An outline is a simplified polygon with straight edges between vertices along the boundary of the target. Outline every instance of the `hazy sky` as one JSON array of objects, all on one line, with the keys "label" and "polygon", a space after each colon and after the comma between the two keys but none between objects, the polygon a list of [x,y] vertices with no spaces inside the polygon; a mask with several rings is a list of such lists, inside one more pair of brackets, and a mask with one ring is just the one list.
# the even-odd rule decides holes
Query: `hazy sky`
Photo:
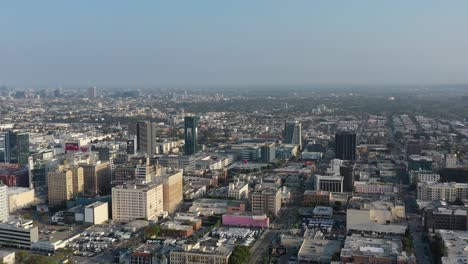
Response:
[{"label": "hazy sky", "polygon": [[356,83],[374,84],[395,84],[468,83],[468,1],[414,0],[363,1],[303,0],[171,0],[165,1],[73,0],[15,1],[0,2],[0,84],[27,88],[27,86],[89,86],[190,86],[215,85]]}]

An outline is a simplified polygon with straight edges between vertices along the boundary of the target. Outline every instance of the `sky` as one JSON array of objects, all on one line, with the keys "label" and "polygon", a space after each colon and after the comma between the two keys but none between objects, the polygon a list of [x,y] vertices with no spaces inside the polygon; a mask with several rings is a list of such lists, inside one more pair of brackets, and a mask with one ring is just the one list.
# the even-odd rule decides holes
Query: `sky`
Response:
[{"label": "sky", "polygon": [[2,1],[0,5],[0,85],[25,88],[44,87],[104,86],[109,87],[154,87],[175,86],[179,87],[259,85],[356,84],[452,84],[468,83],[468,0],[410,0],[352,0],[344,1],[322,0],[234,0],[174,0],[162,1],[84,0],[74,1],[52,0]]}]

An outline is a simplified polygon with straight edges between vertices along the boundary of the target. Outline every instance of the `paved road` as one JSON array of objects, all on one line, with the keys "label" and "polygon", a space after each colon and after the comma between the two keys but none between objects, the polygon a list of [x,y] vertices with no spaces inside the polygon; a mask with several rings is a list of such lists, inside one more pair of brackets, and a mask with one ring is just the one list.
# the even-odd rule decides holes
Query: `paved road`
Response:
[{"label": "paved road", "polygon": [[415,195],[414,191],[409,191],[406,189],[403,190],[404,194],[403,196],[405,203],[406,212],[408,219],[408,226],[411,234],[413,238],[413,242],[415,250],[415,255],[419,264],[432,264],[433,262],[431,255],[429,244],[421,238],[423,231],[422,223],[415,198],[414,199]]},{"label": "paved road", "polygon": [[429,247],[427,243],[421,239],[422,231],[421,222],[420,224],[419,216],[414,214],[410,214],[408,215],[409,223],[409,229],[411,234],[413,238],[413,242],[415,250],[415,253],[418,263],[425,264],[427,263],[430,264],[432,263],[432,259],[430,255]]},{"label": "paved road", "polygon": [[277,236],[281,231],[279,230],[275,230],[267,229],[252,247],[251,250],[251,257],[248,263],[248,264],[263,263],[263,259],[266,255],[267,257],[269,247],[276,238]]}]

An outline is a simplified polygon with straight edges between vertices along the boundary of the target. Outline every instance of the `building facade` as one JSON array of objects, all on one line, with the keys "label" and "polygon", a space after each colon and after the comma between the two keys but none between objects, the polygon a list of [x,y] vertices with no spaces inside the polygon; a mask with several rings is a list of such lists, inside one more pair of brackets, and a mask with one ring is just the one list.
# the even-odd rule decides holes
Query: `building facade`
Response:
[{"label": "building facade", "polygon": [[107,193],[110,189],[112,175],[111,177],[111,169],[110,162],[103,162],[99,161],[94,163],[88,164],[83,164],[79,166],[83,168],[84,189],[85,193],[91,195],[96,195],[102,193]]},{"label": "building facade", "polygon": [[24,249],[30,249],[32,244],[39,240],[39,234],[38,227],[33,225],[33,220],[12,220],[6,222],[0,223],[0,246],[9,247],[14,247]]},{"label": "building facade", "polygon": [[222,224],[228,226],[236,226],[249,227],[268,228],[269,226],[269,219],[265,214],[261,215],[234,214],[230,215],[226,214],[222,216]]},{"label": "building facade", "polygon": [[433,167],[432,162],[433,164],[432,158],[430,157],[415,155],[411,155],[408,159],[408,170],[411,171],[432,171]]},{"label": "building facade", "polygon": [[343,185],[344,177],[340,176],[333,176],[315,175],[315,183],[316,189],[317,191],[338,192],[343,192]]},{"label": "building facade", "polygon": [[337,159],[346,160],[355,160],[356,158],[356,135],[355,133],[345,132],[340,132],[335,134],[335,155]]},{"label": "building facade", "polygon": [[303,201],[303,205],[306,206],[325,205],[329,205],[330,203],[330,193],[326,191],[321,191],[307,190],[304,192]]},{"label": "building facade", "polygon": [[441,207],[439,208],[432,208],[424,210],[424,226],[431,232],[438,229],[451,230],[460,230],[464,231],[468,230],[468,226],[467,209],[463,207]]},{"label": "building facade", "polygon": [[302,149],[302,126],[300,122],[296,121],[290,121],[285,123],[284,132],[284,143],[290,144],[294,144],[299,146],[299,149]]},{"label": "building facade", "polygon": [[74,187],[74,181],[73,170],[64,166],[60,166],[56,171],[52,171],[48,173],[48,197],[49,205],[54,206],[63,206],[69,200],[79,194],[73,191],[84,187]]},{"label": "building facade", "polygon": [[30,156],[29,147],[29,134],[25,133],[19,133],[11,131],[8,131],[1,137],[4,148],[3,155],[3,161],[9,163],[16,163],[24,166],[28,165],[28,157]]},{"label": "building facade", "polygon": [[162,180],[163,186],[163,209],[169,213],[172,213],[179,207],[183,200],[183,170],[178,170],[180,171],[166,172],[160,176]]},{"label": "building facade", "polygon": [[198,133],[199,121],[199,117],[195,116],[186,116],[184,119],[184,128],[185,142],[184,151],[185,155],[192,155],[198,153],[199,149],[198,142]]},{"label": "building facade", "polygon": [[152,220],[157,218],[157,216],[163,212],[163,188],[162,184],[142,185],[132,185],[120,185],[112,188],[112,219],[117,222],[129,222],[138,219],[143,219]]},{"label": "building facade", "polygon": [[265,144],[260,147],[261,153],[261,162],[265,163],[269,163],[274,161],[275,157],[276,150],[275,143],[268,143],[270,144]]},{"label": "building facade", "polygon": [[94,225],[96,225],[104,223],[109,220],[109,204],[106,202],[96,202],[86,206],[84,209],[84,222],[86,223],[90,223]]},{"label": "building facade", "polygon": [[230,255],[231,255],[234,248],[233,246],[227,246],[207,247],[200,245],[200,243],[190,245],[192,244],[186,244],[182,247],[178,248],[174,250],[170,253],[170,264],[192,264],[209,263],[224,264],[228,264]]},{"label": "building facade", "polygon": [[417,196],[418,200],[440,200],[449,202],[453,202],[457,199],[462,200],[468,199],[468,184],[464,183],[446,183],[426,182],[418,183],[417,188]]},{"label": "building facade", "polygon": [[35,190],[31,188],[19,187],[9,187],[8,189],[9,211],[13,212],[19,209],[32,205],[35,201]]},{"label": "building facade", "polygon": [[270,214],[277,215],[281,207],[281,192],[279,188],[263,188],[252,191],[251,198],[252,213],[257,214]]},{"label": "building facade", "polygon": [[249,187],[247,183],[241,182],[238,182],[234,183],[230,183],[228,189],[228,196],[229,198],[233,198],[238,200],[248,198],[249,192]]},{"label": "building facade", "polygon": [[0,181],[0,222],[4,222],[4,221],[8,220],[9,216],[9,211],[8,192],[8,187],[2,183]]},{"label": "building facade", "polygon": [[145,154],[151,156],[155,154],[156,146],[157,124],[147,121],[140,121],[134,124],[129,127],[129,131],[130,135],[136,136],[136,149],[138,153]]}]

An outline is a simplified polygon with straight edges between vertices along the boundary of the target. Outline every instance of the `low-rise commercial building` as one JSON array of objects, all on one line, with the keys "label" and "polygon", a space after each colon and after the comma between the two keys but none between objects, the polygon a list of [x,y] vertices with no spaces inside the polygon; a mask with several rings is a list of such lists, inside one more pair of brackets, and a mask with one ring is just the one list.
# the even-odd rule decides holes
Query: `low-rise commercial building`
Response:
[{"label": "low-rise commercial building", "polygon": [[263,228],[268,228],[269,226],[269,219],[265,214],[261,215],[241,214],[226,214],[222,216],[222,224],[228,226],[254,227]]},{"label": "low-rise commercial building", "polygon": [[198,213],[205,216],[216,215],[220,215],[228,213],[240,213],[245,212],[245,202],[241,201],[232,201],[228,200],[216,199],[201,198],[194,201],[188,212]]},{"label": "low-rise commercial building", "polygon": [[160,223],[161,231],[162,235],[177,238],[181,237],[185,237],[186,238],[191,236],[194,232],[194,230],[193,225],[187,224],[182,223],[177,221],[168,221],[161,224]]},{"label": "low-rise commercial building", "polygon": [[468,230],[468,209],[464,207],[460,206],[446,206],[448,207],[426,208],[424,211],[424,226],[431,231],[439,229],[452,230],[461,230],[465,231]]},{"label": "low-rise commercial building", "polygon": [[392,193],[397,193],[399,190],[398,186],[393,184],[378,182],[355,181],[354,184],[355,192],[358,193],[381,194]]},{"label": "low-rise commercial building", "polygon": [[348,231],[361,233],[364,232],[370,233],[393,234],[401,235],[405,233],[407,225],[405,211],[405,206],[402,202],[393,200],[389,201],[360,199],[359,197],[351,200],[346,212],[346,227]]},{"label": "low-rise commercial building", "polygon": [[432,171],[432,165],[433,161],[431,157],[422,156],[418,155],[411,155],[408,159],[408,170],[411,171]]},{"label": "low-rise commercial building", "polygon": [[109,206],[107,202],[96,202],[86,206],[84,209],[84,222],[96,225],[104,223],[108,221],[109,215]]},{"label": "low-rise commercial building", "polygon": [[468,248],[468,240],[466,239],[468,236],[468,231],[462,231],[440,230],[435,231],[439,234],[442,239],[446,249],[446,254],[441,258],[442,264],[449,264],[468,263],[468,251],[465,249]]},{"label": "low-rise commercial building", "polygon": [[337,240],[331,240],[323,238],[321,235],[308,229],[307,229],[304,235],[304,239],[298,253],[298,259],[299,263],[330,263],[332,260],[334,255],[340,251],[341,246],[341,242]]},{"label": "low-rise commercial building", "polygon": [[321,191],[307,190],[304,192],[303,201],[303,205],[306,206],[325,205],[329,205],[330,201],[330,193],[326,191]]},{"label": "low-rise commercial building", "polygon": [[33,220],[17,220],[15,219],[0,223],[0,246],[9,247],[13,247],[25,249],[30,249],[32,244],[38,241],[39,237],[38,227],[33,225]]},{"label": "low-rise commercial building", "polygon": [[174,249],[170,254],[170,264],[193,264],[206,263],[227,264],[234,248],[233,245],[207,246],[200,245],[200,242],[195,244],[187,244],[181,247]]},{"label": "low-rise commercial building", "polygon": [[389,264],[393,263],[404,264],[415,264],[417,259],[413,256],[408,256],[404,250],[400,239],[368,238],[359,235],[346,236],[345,244],[341,251],[340,258],[342,263],[376,263]]},{"label": "low-rise commercial building", "polygon": [[8,189],[9,211],[13,212],[19,209],[29,206],[33,204],[35,200],[35,194],[34,189],[27,188],[21,187],[9,187]]}]

